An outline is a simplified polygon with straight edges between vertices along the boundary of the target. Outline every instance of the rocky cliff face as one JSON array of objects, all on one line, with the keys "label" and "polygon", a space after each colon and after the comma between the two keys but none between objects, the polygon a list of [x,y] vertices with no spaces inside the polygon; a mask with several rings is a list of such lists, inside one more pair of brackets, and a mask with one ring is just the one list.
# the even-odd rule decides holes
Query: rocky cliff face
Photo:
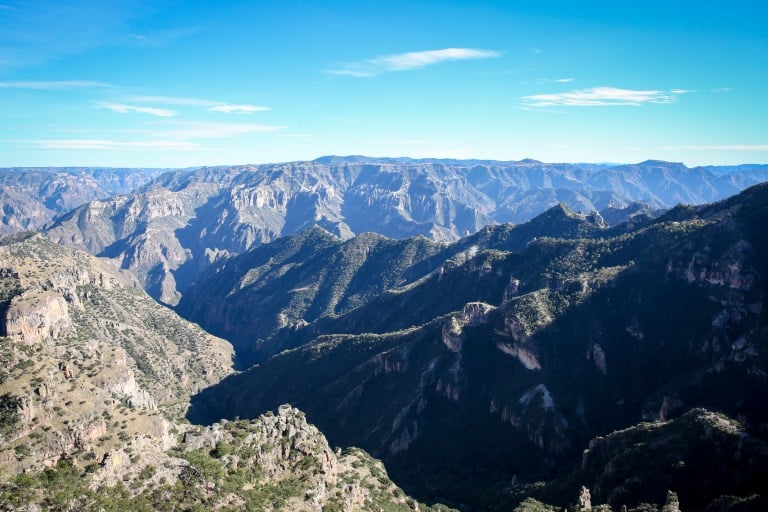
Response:
[{"label": "rocky cliff face", "polygon": [[227,343],[211,336],[158,305],[141,290],[133,279],[104,262],[84,253],[56,245],[37,235],[1,239],[0,255],[4,268],[0,346],[2,357],[0,393],[18,398],[16,421],[3,428],[0,454],[6,474],[23,469],[38,469],[65,456],[79,460],[100,459],[130,443],[141,442],[162,452],[175,442],[170,432],[175,428],[165,417],[179,418],[186,409],[186,398],[230,373],[231,349]]},{"label": "rocky cliff face", "polygon": [[2,208],[0,215],[0,236],[12,234],[23,231],[40,229],[57,215],[67,212],[90,201],[129,192],[153,179],[162,172],[158,169],[109,169],[87,168],[1,168],[0,173],[0,204]]},{"label": "rocky cliff face", "polygon": [[303,413],[285,404],[278,408],[277,414],[268,413],[254,421],[222,422],[202,430],[198,429],[188,432],[181,447],[193,462],[199,454],[213,453],[221,465],[220,481],[204,483],[216,489],[223,485],[226,490],[226,480],[236,475],[246,473],[252,475],[247,483],[233,492],[218,491],[208,503],[215,508],[220,505],[270,508],[277,505],[276,509],[316,511],[327,510],[378,510],[380,506],[393,510],[430,510],[409,498],[389,480],[382,465],[360,450],[332,451],[323,435],[313,426],[307,423]]},{"label": "rocky cliff face", "polygon": [[[474,243],[410,285],[381,293],[348,312],[278,333],[282,343],[292,348],[196,396],[189,416],[196,420],[227,415],[249,417],[287,400],[302,408],[335,444],[357,444],[382,457],[406,490],[467,502],[513,478],[524,481],[552,474],[578,459],[588,439],[647,420],[669,420],[696,406],[722,410],[763,436],[768,429],[765,308],[768,247],[765,222],[768,188],[763,184],[715,205],[675,209],[646,226],[572,231],[572,238],[532,237],[515,250],[483,249]],[[515,230],[501,226],[469,238],[491,240],[499,247],[516,240]],[[543,218],[572,219],[563,208]],[[689,498],[690,490],[680,490],[683,504]],[[256,293],[251,299],[257,305],[263,296]]]},{"label": "rocky cliff face", "polygon": [[432,510],[412,499],[389,480],[381,464],[360,450],[334,451],[317,428],[307,423],[304,414],[288,405],[254,420],[217,423],[209,427],[194,426],[182,420],[191,395],[231,374],[232,346],[183,320],[148,297],[131,276],[86,253],[58,246],[38,235],[19,235],[0,240],[0,313],[0,494],[0,508],[14,510],[93,510],[118,509],[162,510],[175,508],[329,511],[386,510]]},{"label": "rocky cliff face", "polygon": [[111,451],[100,461],[92,461],[83,467],[76,459],[60,457],[54,466],[40,473],[28,473],[12,480],[0,481],[0,505],[15,510],[33,510],[41,508],[72,509],[97,512],[106,508],[135,510],[226,509],[325,512],[335,510],[347,512],[388,510],[405,512],[434,510],[447,512],[452,509],[439,505],[432,507],[418,503],[390,481],[381,463],[358,449],[332,450],[323,435],[313,426],[307,423],[303,413],[285,404],[280,409],[249,421],[223,421],[206,428],[185,425],[182,439],[172,435],[169,446],[160,446],[155,439],[147,435],[138,436]]},{"label": "rocky cliff face", "polygon": [[[177,304],[181,294],[213,261],[316,225],[342,238],[369,231],[395,238],[423,235],[437,241],[454,241],[492,222],[524,222],[562,201],[578,211],[595,212],[607,207],[619,211],[640,200],[651,212],[684,201],[695,204],[722,198],[768,177],[764,168],[724,176],[709,169],[689,169],[679,164],[648,162],[623,168],[532,162],[424,161],[327,158],[315,161],[255,166],[223,167],[167,173],[131,195],[87,204],[58,219],[47,233],[53,240],[83,248],[95,254],[117,259],[122,267],[136,271],[144,288],[154,297],[167,304]],[[622,218],[614,211],[611,218]]]}]

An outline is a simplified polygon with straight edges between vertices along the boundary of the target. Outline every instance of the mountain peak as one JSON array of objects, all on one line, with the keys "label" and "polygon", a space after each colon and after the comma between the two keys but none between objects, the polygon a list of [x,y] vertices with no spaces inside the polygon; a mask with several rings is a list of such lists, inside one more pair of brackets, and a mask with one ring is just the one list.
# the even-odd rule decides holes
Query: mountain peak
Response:
[{"label": "mountain peak", "polygon": [[566,203],[561,202],[553,206],[541,214],[539,217],[544,217],[555,218],[560,217],[585,219],[585,216],[580,213],[576,212],[569,207]]},{"label": "mountain peak", "polygon": [[680,162],[672,162],[660,160],[649,159],[636,164],[637,166],[648,167],[664,167],[682,169],[689,169],[684,163]]},{"label": "mountain peak", "polygon": [[304,238],[319,237],[330,238],[334,239],[338,239],[340,238],[323,227],[316,224],[314,224],[309,226],[299,233],[297,234]]}]

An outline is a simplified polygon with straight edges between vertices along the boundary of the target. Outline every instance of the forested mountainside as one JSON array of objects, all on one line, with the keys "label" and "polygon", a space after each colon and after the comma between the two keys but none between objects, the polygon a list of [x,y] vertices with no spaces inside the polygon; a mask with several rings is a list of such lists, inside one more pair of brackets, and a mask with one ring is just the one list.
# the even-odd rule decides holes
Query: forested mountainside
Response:
[{"label": "forested mountainside", "polygon": [[[573,501],[581,485],[590,485],[600,502],[639,508],[642,502],[665,503],[667,486],[677,482],[679,499],[697,511],[717,502],[726,508],[759,503],[748,496],[763,494],[768,408],[766,288],[768,185],[757,185],[732,198],[711,205],[675,207],[661,217],[609,227],[596,216],[579,215],[561,206],[522,226],[492,226],[450,246],[418,239],[395,242],[368,235],[342,242],[316,230],[243,254],[207,277],[212,296],[229,307],[249,312],[258,328],[250,339],[258,345],[262,331],[272,333],[270,353],[289,348],[195,396],[189,418],[205,422],[221,417],[253,417],[286,401],[298,406],[335,444],[360,446],[382,458],[397,482],[416,496],[476,507],[509,506],[530,495],[563,506]],[[660,459],[658,468],[678,468],[670,479],[653,479],[651,462],[669,435],[691,428],[703,434],[680,438],[678,460]],[[733,470],[732,478],[722,480],[700,455],[705,446]],[[600,464],[576,470],[587,448],[611,463],[600,471]],[[382,292],[362,277],[378,272],[394,287]],[[731,450],[742,437],[751,445],[749,462],[738,463],[745,453]],[[671,422],[669,427],[632,426],[652,420]],[[705,410],[685,416],[686,411],[701,407],[726,414],[721,417]],[[204,320],[215,333],[215,313]],[[386,253],[402,265],[386,265]]]},{"label": "forested mountainside", "polygon": [[527,159],[517,162],[423,160],[326,157],[311,162],[206,168],[165,173],[128,195],[93,201],[57,218],[46,234],[59,243],[74,245],[97,255],[117,259],[123,268],[134,270],[146,291],[162,302],[175,306],[186,289],[211,263],[283,236],[298,233],[310,226],[319,226],[344,239],[367,231],[393,238],[406,238],[421,234],[440,243],[454,241],[492,223],[523,223],[556,204],[565,203],[576,212],[593,213],[608,209],[610,219],[620,221],[635,211],[655,212],[681,202],[696,204],[722,199],[768,178],[765,165],[721,173],[717,168],[688,168],[682,164],[650,160],[636,165],[549,164]]},{"label": "forested mountainside", "polygon": [[116,195],[129,193],[161,174],[161,169],[68,168],[0,168],[0,204],[2,208],[0,219],[0,236],[12,234],[23,231],[41,229],[57,215],[65,213],[92,200],[103,199]]},{"label": "forested mountainside", "polygon": [[[348,313],[379,297],[385,291],[410,288],[440,268],[460,265],[484,250],[520,251],[536,237],[575,238],[621,233],[628,229],[627,224],[611,228],[604,223],[599,215],[585,215],[574,212],[564,205],[558,205],[525,224],[489,226],[452,244],[439,243],[422,236],[398,240],[371,233],[365,233],[346,240],[337,237],[318,227],[309,228],[299,234],[281,238],[216,264],[192,285],[176,309],[183,316],[193,319],[207,329],[229,340],[235,345],[241,366],[248,366],[289,347],[285,343],[293,337],[285,335],[316,321],[324,322],[331,318]],[[379,329],[413,320],[408,311],[380,315],[376,321]],[[634,217],[632,227],[651,220],[646,217]]]}]

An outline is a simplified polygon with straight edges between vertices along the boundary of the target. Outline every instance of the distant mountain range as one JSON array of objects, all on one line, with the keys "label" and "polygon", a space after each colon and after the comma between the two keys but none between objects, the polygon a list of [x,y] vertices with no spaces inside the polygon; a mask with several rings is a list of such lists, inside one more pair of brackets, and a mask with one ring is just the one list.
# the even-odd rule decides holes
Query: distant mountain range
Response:
[{"label": "distant mountain range", "polygon": [[12,234],[27,230],[38,230],[52,220],[54,216],[67,212],[90,201],[128,193],[161,174],[162,169],[68,168],[0,168],[0,203],[2,210],[0,217],[0,236]]},{"label": "distant mountain range", "polygon": [[[768,332],[765,302],[768,295],[768,186],[763,183],[723,202],[702,206],[677,206],[657,219],[608,227],[599,217],[577,214],[561,204],[523,225],[494,225],[448,246],[420,238],[397,241],[367,234],[343,241],[317,228],[264,245],[218,266],[189,290],[178,310],[216,333],[230,335],[238,350],[260,363],[204,391],[193,400],[190,419],[203,422],[222,417],[252,417],[285,401],[297,405],[335,444],[360,446],[383,458],[397,482],[416,496],[479,508],[502,507],[538,492],[532,481],[565,479],[593,438],[649,420],[668,421],[695,407],[713,408],[739,420],[740,426],[723,423],[724,433],[745,428],[754,436],[768,433],[768,379],[765,374]],[[652,486],[653,465],[640,467],[644,451],[622,456],[612,448],[599,457],[619,457],[636,466],[620,469],[648,485],[630,485],[605,474],[597,466],[558,487],[554,482],[543,495],[566,506],[586,484],[614,507],[664,502],[667,482],[679,481],[680,500],[699,511],[724,494],[760,494],[768,460],[764,444],[758,440],[751,464],[727,463],[738,474],[716,485],[699,448],[679,445],[679,480],[663,478]],[[699,426],[720,424],[704,413],[705,420],[690,420]],[[626,451],[623,442],[611,446]]]},{"label": "distant mountain range", "polygon": [[436,241],[450,242],[473,233],[490,223],[523,223],[560,202],[583,213],[606,211],[615,223],[634,212],[652,214],[680,203],[699,204],[725,198],[768,178],[768,166],[748,166],[736,169],[690,168],[678,163],[648,161],[634,165],[548,164],[532,160],[516,162],[389,159],[358,157],[325,157],[314,161],[252,166],[214,167],[165,173],[130,194],[93,201],[57,218],[46,233],[53,240],[83,248],[97,255],[117,259],[123,267],[135,271],[147,292],[162,302],[175,305],[185,290],[212,262],[315,225],[343,238],[370,231],[395,239],[423,235]]}]

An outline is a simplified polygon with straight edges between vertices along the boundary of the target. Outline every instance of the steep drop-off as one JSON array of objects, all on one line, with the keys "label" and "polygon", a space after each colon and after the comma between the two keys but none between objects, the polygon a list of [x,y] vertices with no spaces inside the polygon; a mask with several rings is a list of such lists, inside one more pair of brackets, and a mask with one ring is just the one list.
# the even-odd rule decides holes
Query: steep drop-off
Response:
[{"label": "steep drop-off", "polygon": [[[768,185],[759,185],[723,202],[697,207],[676,207],[655,221],[619,228],[594,228],[558,238],[528,236],[529,243],[481,250],[458,261],[447,261],[410,285],[378,294],[351,310],[278,332],[280,346],[293,347],[196,396],[189,417],[200,422],[223,416],[251,417],[286,401],[304,409],[333,443],[358,445],[383,458],[399,483],[419,496],[481,506],[483,497],[513,481],[526,482],[553,478],[575,463],[591,438],[647,420],[669,420],[696,406],[717,409],[739,419],[754,436],[768,434],[766,359],[768,326],[765,310],[768,237],[764,220],[768,214]],[[571,222],[573,217],[552,211],[542,218]],[[515,229],[502,226],[481,233],[495,240],[494,229],[514,235]],[[695,488],[679,489],[685,503]]]}]

